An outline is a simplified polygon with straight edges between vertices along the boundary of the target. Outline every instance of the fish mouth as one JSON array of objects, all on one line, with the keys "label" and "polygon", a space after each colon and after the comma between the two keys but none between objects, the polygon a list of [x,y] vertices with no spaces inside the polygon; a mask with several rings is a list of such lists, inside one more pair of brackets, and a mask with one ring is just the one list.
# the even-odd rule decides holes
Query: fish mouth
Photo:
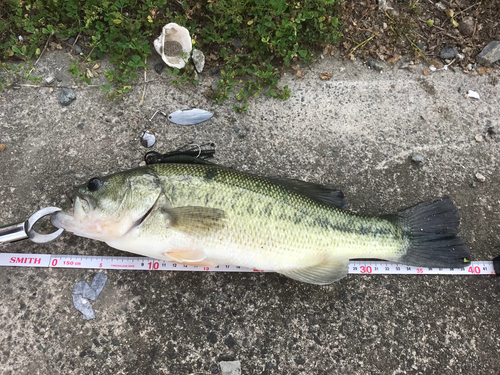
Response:
[{"label": "fish mouth", "polygon": [[82,219],[92,211],[95,207],[95,201],[92,197],[85,195],[79,193],[73,190],[66,191],[66,197],[70,200],[72,206],[69,210],[65,210],[65,214],[72,215],[76,219]]}]

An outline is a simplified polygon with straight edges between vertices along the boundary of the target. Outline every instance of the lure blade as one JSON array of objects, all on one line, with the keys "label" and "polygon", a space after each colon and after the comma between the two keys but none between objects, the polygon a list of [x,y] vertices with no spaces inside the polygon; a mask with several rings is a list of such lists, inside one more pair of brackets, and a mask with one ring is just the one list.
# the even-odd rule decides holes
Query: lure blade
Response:
[{"label": "lure blade", "polygon": [[192,125],[200,123],[205,121],[211,118],[213,114],[205,110],[197,108],[189,108],[191,109],[178,110],[172,113],[167,118],[172,122],[178,125]]}]

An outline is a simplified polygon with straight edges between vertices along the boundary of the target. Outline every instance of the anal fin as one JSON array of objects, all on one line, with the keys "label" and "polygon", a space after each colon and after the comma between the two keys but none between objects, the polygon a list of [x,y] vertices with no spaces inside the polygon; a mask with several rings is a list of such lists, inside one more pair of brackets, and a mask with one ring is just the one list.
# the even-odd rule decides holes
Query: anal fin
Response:
[{"label": "anal fin", "polygon": [[317,265],[305,268],[285,271],[279,271],[277,272],[292,279],[310,284],[323,285],[330,284],[341,279],[347,275],[348,271],[348,267],[349,259],[344,260],[338,260],[321,263]]}]

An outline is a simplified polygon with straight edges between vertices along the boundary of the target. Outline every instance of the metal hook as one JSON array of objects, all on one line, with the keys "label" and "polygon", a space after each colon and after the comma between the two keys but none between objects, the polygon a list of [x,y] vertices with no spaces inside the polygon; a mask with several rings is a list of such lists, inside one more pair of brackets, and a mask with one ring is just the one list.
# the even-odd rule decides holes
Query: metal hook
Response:
[{"label": "metal hook", "polygon": [[167,117],[167,114],[165,113],[160,109],[158,109],[152,116],[149,120],[149,122],[151,122],[155,116],[159,113],[160,113],[166,117]]}]

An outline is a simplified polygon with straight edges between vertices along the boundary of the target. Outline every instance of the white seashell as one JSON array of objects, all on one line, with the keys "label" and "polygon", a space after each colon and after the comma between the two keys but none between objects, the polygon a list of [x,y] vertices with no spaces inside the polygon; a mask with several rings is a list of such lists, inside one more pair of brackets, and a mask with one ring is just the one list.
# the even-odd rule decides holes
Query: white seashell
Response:
[{"label": "white seashell", "polygon": [[184,68],[186,63],[190,57],[192,49],[192,44],[190,35],[187,29],[175,23],[170,23],[163,26],[162,33],[154,42],[155,50],[160,54],[163,60],[168,66],[180,69]]}]

